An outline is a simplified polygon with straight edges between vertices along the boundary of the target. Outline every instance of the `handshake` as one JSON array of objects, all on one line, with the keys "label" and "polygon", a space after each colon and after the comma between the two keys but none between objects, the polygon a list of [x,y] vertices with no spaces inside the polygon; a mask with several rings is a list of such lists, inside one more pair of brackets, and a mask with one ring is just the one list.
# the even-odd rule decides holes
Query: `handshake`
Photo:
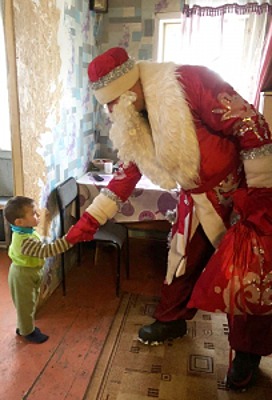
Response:
[{"label": "handshake", "polygon": [[71,227],[66,235],[66,239],[70,244],[74,244],[85,241],[89,241],[93,240],[94,235],[98,229],[100,225],[97,220],[93,217],[87,212],[85,211],[79,220],[75,225]]}]

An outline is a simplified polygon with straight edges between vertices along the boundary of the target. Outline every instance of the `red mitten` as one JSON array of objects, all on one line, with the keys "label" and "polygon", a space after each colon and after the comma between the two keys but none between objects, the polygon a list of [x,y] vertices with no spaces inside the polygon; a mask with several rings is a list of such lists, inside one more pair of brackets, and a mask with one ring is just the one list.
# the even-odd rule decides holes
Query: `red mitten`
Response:
[{"label": "red mitten", "polygon": [[122,163],[119,168],[119,169],[114,175],[114,176],[108,184],[107,188],[117,195],[123,202],[126,201],[131,194],[136,185],[141,178],[141,174],[138,168],[135,163],[130,163],[128,166],[124,167]]},{"label": "red mitten", "polygon": [[66,239],[69,243],[74,244],[84,241],[89,241],[93,240],[93,237],[100,225],[96,219],[87,212],[85,211],[77,223],[73,226],[70,229],[66,236]]}]

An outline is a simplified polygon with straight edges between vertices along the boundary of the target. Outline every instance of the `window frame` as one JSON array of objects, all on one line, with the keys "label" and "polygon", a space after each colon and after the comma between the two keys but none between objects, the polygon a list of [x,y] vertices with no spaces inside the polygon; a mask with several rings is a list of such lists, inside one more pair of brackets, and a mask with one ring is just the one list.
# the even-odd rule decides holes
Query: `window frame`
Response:
[{"label": "window frame", "polygon": [[153,47],[153,59],[154,61],[163,62],[163,56],[164,40],[160,40],[163,36],[164,29],[164,25],[170,23],[174,23],[181,22],[181,12],[172,12],[168,13],[157,13],[155,16],[155,22],[154,37],[155,43]]}]

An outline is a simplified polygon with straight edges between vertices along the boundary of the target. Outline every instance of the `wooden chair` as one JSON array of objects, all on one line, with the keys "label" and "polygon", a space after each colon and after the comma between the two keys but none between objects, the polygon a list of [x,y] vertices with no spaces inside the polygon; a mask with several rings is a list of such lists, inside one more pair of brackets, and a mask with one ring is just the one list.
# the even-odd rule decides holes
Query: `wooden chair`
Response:
[{"label": "wooden chair", "polygon": [[[122,250],[124,247],[126,252],[125,257],[127,279],[129,276],[129,248],[128,229],[123,225],[109,221],[104,225],[100,226],[99,230],[95,233],[93,241],[95,244],[100,243],[112,246],[116,249],[116,294],[119,298],[120,292],[121,254]],[[60,215],[61,236],[63,236],[68,230],[71,225],[71,210],[72,204],[75,204],[75,217],[77,221],[80,217],[80,211],[79,190],[75,178],[70,177],[56,187],[56,191],[57,199]],[[61,254],[62,284],[64,296],[66,293],[65,264],[65,254]],[[78,262],[80,259],[80,245],[78,245]],[[95,252],[98,250],[95,247]]]}]

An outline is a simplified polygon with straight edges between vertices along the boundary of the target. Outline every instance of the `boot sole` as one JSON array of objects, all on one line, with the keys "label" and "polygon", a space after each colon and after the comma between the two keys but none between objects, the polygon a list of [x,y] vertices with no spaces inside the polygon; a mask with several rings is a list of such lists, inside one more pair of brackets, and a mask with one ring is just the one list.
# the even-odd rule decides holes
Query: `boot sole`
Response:
[{"label": "boot sole", "polygon": [[162,341],[152,341],[146,340],[146,341],[139,337],[137,339],[140,343],[145,344],[143,345],[156,346],[163,345],[165,341],[169,340],[173,340],[180,339],[185,335],[181,335],[183,336],[180,336],[173,338],[170,337],[165,339]]},{"label": "boot sole", "polygon": [[154,346],[158,346],[163,344],[165,342],[161,341],[162,342],[155,341],[151,341],[151,342],[147,340],[148,341],[145,341],[142,339],[138,337],[139,338],[137,338],[139,342],[145,345]]}]

